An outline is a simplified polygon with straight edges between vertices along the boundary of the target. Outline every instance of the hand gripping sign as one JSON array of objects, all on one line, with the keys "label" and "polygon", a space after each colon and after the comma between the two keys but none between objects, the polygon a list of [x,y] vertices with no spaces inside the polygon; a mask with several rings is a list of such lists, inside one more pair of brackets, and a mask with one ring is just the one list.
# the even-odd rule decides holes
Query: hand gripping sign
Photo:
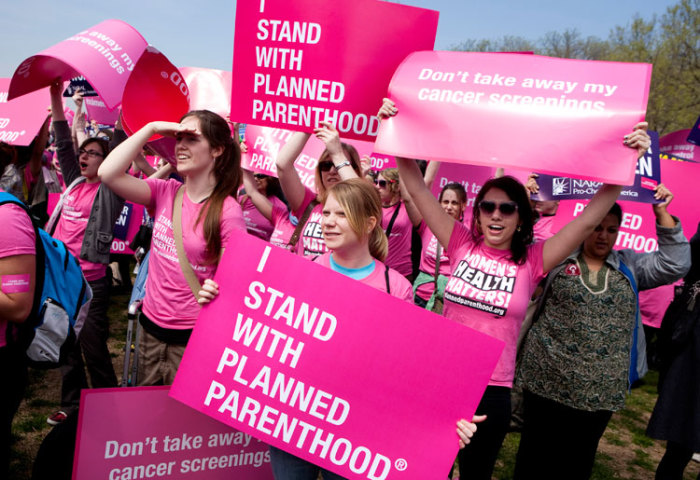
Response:
[{"label": "hand gripping sign", "polygon": [[331,121],[341,133],[341,137],[374,141],[378,124],[375,114],[394,70],[409,52],[433,48],[437,28],[438,12],[407,6],[375,1],[347,2],[330,2],[319,0],[259,0],[237,2],[235,28],[232,90],[237,94],[232,98],[231,117],[233,121],[311,132],[322,120]]},{"label": "hand gripping sign", "polygon": [[125,480],[151,478],[194,480],[227,480],[233,478],[244,480],[273,480],[267,445],[242,432],[236,431],[197,412],[168,397],[168,386],[82,390],[81,405],[73,471],[73,480],[94,479]]},{"label": "hand gripping sign", "polygon": [[396,102],[399,114],[382,122],[376,144],[377,151],[398,156],[523,169],[558,175],[576,175],[581,178],[629,185],[634,179],[635,153],[623,145],[622,138],[644,117],[652,65],[560,59],[531,55],[497,53],[417,52],[408,56],[395,72],[389,90],[389,97]]},{"label": "hand gripping sign", "polygon": [[117,106],[121,100],[122,92],[131,73],[148,44],[140,33],[126,23],[119,20],[105,20],[23,61],[13,75],[9,91],[9,98],[11,99],[50,85],[51,81],[57,77],[67,80],[82,75],[100,95],[107,107],[111,109]]},{"label": "hand gripping sign", "polygon": [[8,101],[9,78],[0,78],[0,142],[18,146],[26,146],[31,143],[49,114],[47,108],[50,102],[48,87],[27,95],[23,97]]},{"label": "hand gripping sign", "polygon": [[232,234],[215,277],[222,293],[201,311],[169,395],[195,409],[264,441],[348,478],[391,479],[442,479],[452,464],[458,447],[454,422],[473,415],[502,350],[502,342],[365,285],[243,233]]}]

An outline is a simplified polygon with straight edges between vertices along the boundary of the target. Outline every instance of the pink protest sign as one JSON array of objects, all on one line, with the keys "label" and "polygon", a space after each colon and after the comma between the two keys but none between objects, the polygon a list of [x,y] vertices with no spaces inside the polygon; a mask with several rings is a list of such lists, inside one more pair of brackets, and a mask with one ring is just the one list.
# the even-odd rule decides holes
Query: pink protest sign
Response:
[{"label": "pink protest sign", "polygon": [[204,109],[209,110],[218,114],[224,118],[230,113],[231,97],[231,72],[220,70],[190,67],[181,67],[179,70],[183,76],[190,92],[190,110],[200,110]]},{"label": "pink protest sign", "polygon": [[146,478],[220,480],[235,478],[245,480],[273,480],[268,447],[249,435],[232,429],[201,414],[168,397],[168,387],[138,387],[134,388],[82,390],[81,404],[72,480],[95,479],[133,479]]},{"label": "pink protest sign", "polygon": [[637,153],[623,145],[622,138],[644,117],[652,65],[560,59],[522,54],[447,52],[417,52],[410,55],[397,69],[390,86],[389,97],[396,102],[399,114],[381,123],[376,144],[377,151],[398,156],[500,167],[509,167],[623,184],[632,184]]},{"label": "pink protest sign", "polygon": [[84,102],[87,112],[89,120],[95,120],[100,124],[114,126],[119,116],[120,111],[118,107],[111,109],[108,108],[100,97],[85,97]]},{"label": "pink protest sign", "polygon": [[238,93],[232,97],[231,118],[235,121],[309,132],[321,121],[327,120],[336,125],[343,137],[374,141],[378,124],[375,115],[394,70],[409,52],[433,48],[437,28],[438,12],[384,2],[328,2],[320,0],[262,0],[237,2],[233,62],[233,91]]},{"label": "pink protest sign", "polygon": [[28,146],[37,134],[49,114],[47,108],[50,104],[48,88],[42,89],[20,98],[8,101],[8,91],[11,79],[5,78],[0,78],[0,142],[18,146]]},{"label": "pink protest sign", "polygon": [[113,19],[104,21],[26,59],[16,70],[12,78],[9,91],[9,98],[11,99],[50,85],[51,81],[58,76],[65,80],[82,75],[95,89],[100,95],[108,108],[113,108],[119,104],[126,83],[137,62],[146,48],[147,43],[140,33],[123,21]]},{"label": "pink protest sign", "polygon": [[458,448],[455,421],[472,416],[503,348],[504,343],[396,298],[240,232],[231,236],[215,278],[222,293],[201,312],[169,395],[195,409],[277,447],[350,478],[389,479],[442,479],[451,466]]},{"label": "pink protest sign", "polygon": [[690,238],[700,222],[700,211],[697,207],[700,196],[697,186],[697,179],[700,179],[700,163],[685,161],[675,161],[661,157],[661,181],[671,190],[674,195],[674,199],[669,208],[669,211],[681,219],[687,237]]},{"label": "pink protest sign", "polygon": [[[150,122],[159,120],[177,122],[189,111],[189,89],[181,73],[161,52],[152,47],[148,47],[141,57],[124,89],[122,104],[122,118],[125,130],[129,134],[134,133]],[[157,140],[161,136],[154,136],[150,140]]]},{"label": "pink protest sign", "polygon": [[673,132],[663,136],[659,140],[659,147],[662,159],[666,159],[670,156],[689,161],[700,162],[700,147],[687,141],[688,136],[692,130],[686,129]]}]

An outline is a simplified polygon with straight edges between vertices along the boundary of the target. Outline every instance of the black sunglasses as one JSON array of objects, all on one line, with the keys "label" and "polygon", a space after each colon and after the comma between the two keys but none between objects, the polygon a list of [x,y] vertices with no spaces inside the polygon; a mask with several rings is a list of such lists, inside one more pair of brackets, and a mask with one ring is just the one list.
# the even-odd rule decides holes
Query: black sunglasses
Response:
[{"label": "black sunglasses", "polygon": [[318,164],[320,172],[329,172],[334,166],[334,165],[332,161],[323,161],[325,162],[321,162]]},{"label": "black sunglasses", "polygon": [[259,180],[266,179],[268,176],[264,174],[256,173],[255,175],[254,173],[254,178]]},{"label": "black sunglasses", "polygon": [[394,181],[388,180],[390,181],[385,180],[381,179],[383,180],[374,179],[373,181],[375,185],[377,185],[381,188],[386,188],[388,184],[394,183]]},{"label": "black sunglasses", "polygon": [[518,209],[518,204],[512,201],[504,202],[499,204],[495,202],[482,200],[478,206],[481,212],[488,214],[492,214],[498,209],[502,215],[507,216],[513,215]]}]

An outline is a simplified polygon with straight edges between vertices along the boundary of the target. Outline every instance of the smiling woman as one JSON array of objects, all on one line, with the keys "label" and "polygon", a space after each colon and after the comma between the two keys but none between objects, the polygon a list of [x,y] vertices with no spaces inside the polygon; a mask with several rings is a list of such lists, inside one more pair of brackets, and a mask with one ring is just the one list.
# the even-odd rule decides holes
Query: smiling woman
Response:
[{"label": "smiling woman", "polygon": [[[219,293],[213,279],[223,247],[233,230],[246,231],[241,209],[235,198],[241,179],[239,145],[233,141],[227,122],[215,113],[201,109],[187,114],[178,122],[152,122],[137,132],[112,152],[99,169],[99,175],[104,183],[128,200],[148,206],[155,214],[154,233],[143,310],[139,320],[144,330],[139,356],[139,385],[171,384],[201,306]],[[138,179],[125,173],[127,167],[153,134],[176,137],[177,170],[185,180],[184,187],[175,180]],[[189,281],[181,266],[184,262],[191,264],[193,272]],[[174,226],[176,210],[181,210],[180,222]],[[181,236],[174,233],[181,227]]]}]

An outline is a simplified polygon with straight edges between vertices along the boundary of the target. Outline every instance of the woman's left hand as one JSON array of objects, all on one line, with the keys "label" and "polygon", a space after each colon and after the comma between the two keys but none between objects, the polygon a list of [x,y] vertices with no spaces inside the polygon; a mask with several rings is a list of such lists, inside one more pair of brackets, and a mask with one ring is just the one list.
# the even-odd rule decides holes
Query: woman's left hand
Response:
[{"label": "woman's left hand", "polygon": [[201,306],[209,303],[219,294],[219,288],[218,284],[214,281],[210,279],[206,279],[203,284],[202,287],[198,293],[199,297],[198,302]]},{"label": "woman's left hand", "polygon": [[472,422],[462,419],[457,422],[457,426],[456,431],[459,437],[459,449],[464,448],[470,441],[477,429],[477,423],[483,422],[488,417],[485,415],[476,415],[472,418]]},{"label": "woman's left hand", "polygon": [[321,127],[314,128],[314,135],[326,144],[326,148],[331,155],[336,154],[342,154],[342,148],[339,133],[332,123],[325,121],[320,122]]},{"label": "woman's left hand", "polygon": [[638,158],[641,158],[647,151],[651,144],[651,139],[647,132],[648,124],[647,122],[641,122],[633,127],[633,133],[624,136],[623,143],[630,148],[635,148],[638,152]]}]

